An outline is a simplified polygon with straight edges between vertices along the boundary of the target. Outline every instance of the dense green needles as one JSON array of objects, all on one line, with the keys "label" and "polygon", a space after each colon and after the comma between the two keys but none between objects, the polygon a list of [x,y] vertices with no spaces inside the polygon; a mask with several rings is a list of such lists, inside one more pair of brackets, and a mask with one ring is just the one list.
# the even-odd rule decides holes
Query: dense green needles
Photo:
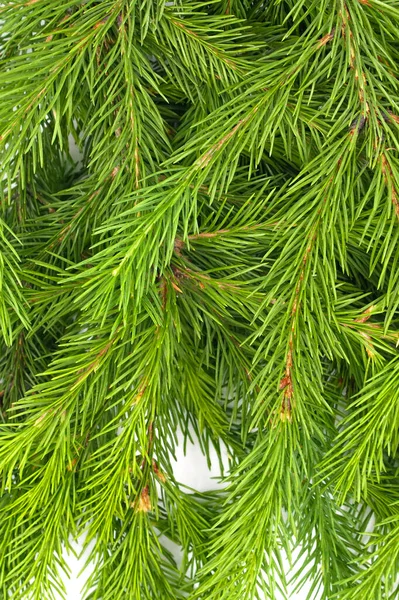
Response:
[{"label": "dense green needles", "polygon": [[[1,180],[0,249],[0,599],[52,600],[63,591],[64,550],[85,531],[95,567],[84,592],[85,600],[251,600],[280,598],[308,583],[309,599],[378,600],[397,598],[399,567],[399,97],[399,1],[395,0],[217,0],[211,2],[144,0],[10,0],[0,3]],[[220,492],[197,493],[176,482],[172,468],[179,429],[187,441],[195,433],[206,457],[227,447],[230,465]],[[182,565],[176,565],[169,549],[171,541],[182,549]],[[74,163],[69,152],[76,146],[82,158]]]}]

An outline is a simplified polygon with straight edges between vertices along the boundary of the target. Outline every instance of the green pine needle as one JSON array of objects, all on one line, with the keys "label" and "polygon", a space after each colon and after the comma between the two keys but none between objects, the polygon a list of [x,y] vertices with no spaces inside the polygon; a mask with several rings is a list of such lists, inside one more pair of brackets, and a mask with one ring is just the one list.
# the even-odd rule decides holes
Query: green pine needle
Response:
[{"label": "green pine needle", "polygon": [[[399,594],[399,515],[397,497],[399,482],[399,81],[399,8],[397,0],[213,0],[209,2],[145,0],[14,0],[0,5],[0,143],[2,178],[0,208],[0,599],[49,600],[65,597],[66,555],[80,539],[94,569],[82,591],[84,600],[253,600],[283,598],[307,585],[306,600],[393,600]],[[215,451],[224,485],[216,492],[198,493],[176,480],[173,470],[179,430],[185,443],[196,438],[209,463]],[[179,565],[170,547],[180,550]]]}]

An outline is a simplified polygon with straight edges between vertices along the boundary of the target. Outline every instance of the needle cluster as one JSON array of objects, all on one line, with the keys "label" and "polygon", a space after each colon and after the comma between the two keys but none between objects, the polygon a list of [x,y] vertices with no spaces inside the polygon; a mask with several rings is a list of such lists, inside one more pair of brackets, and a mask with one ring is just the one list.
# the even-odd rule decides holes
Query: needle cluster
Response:
[{"label": "needle cluster", "polygon": [[[310,583],[309,600],[385,600],[397,598],[399,566],[399,80],[399,5],[397,0],[80,0],[11,0],[0,3],[0,599],[52,600],[65,594],[61,574],[68,571],[64,553],[82,533],[95,567],[83,593],[85,600],[271,600]],[[195,435],[209,461],[212,448],[221,459],[226,448],[230,463],[220,491],[199,494],[177,482],[172,469],[179,430],[186,441]],[[178,566],[170,550],[171,542],[181,549],[182,561]]]}]

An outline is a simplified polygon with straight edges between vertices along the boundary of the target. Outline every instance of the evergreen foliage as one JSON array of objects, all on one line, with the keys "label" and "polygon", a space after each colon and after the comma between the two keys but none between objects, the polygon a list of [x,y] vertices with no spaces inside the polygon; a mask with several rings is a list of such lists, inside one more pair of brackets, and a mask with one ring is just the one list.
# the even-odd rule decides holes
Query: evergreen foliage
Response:
[{"label": "evergreen foliage", "polygon": [[[397,598],[399,566],[399,328],[399,4],[397,0],[229,0],[165,2],[161,0],[9,0],[0,4],[1,54],[0,385],[1,416],[0,433],[0,598],[50,600],[63,591],[61,572],[67,568],[62,550],[84,531],[95,566],[84,593],[85,600],[253,600],[285,595],[289,578],[297,589],[311,581],[309,599],[376,600]],[[198,493],[176,482],[172,468],[179,427],[187,441],[195,433],[206,456],[227,447],[230,465],[220,492]],[[182,547],[182,566],[175,565],[169,541]],[[71,158],[71,139],[82,152],[78,163]],[[290,574],[282,564],[283,554],[293,562]]]}]

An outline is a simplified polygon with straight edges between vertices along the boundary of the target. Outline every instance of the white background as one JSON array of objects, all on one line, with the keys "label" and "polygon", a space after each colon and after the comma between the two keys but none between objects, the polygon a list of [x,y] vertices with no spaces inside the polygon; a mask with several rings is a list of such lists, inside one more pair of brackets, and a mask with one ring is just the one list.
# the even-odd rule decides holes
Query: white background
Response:
[{"label": "white background", "polygon": [[[205,491],[211,489],[215,489],[219,484],[217,479],[220,474],[216,454],[214,454],[214,460],[212,460],[212,470],[208,469],[207,463],[198,445],[187,443],[187,452],[184,457],[183,450],[182,436],[180,436],[180,443],[177,449],[177,461],[174,465],[174,472],[176,480],[200,491]],[[70,555],[68,562],[72,572],[70,580],[66,581],[67,595],[68,600],[81,600],[81,589],[90,570],[79,576],[79,574],[84,564],[84,557],[79,561]],[[305,600],[307,595],[306,587],[300,592],[295,594],[290,592],[289,596],[290,600]],[[289,573],[289,566],[287,563],[287,573]]]}]

